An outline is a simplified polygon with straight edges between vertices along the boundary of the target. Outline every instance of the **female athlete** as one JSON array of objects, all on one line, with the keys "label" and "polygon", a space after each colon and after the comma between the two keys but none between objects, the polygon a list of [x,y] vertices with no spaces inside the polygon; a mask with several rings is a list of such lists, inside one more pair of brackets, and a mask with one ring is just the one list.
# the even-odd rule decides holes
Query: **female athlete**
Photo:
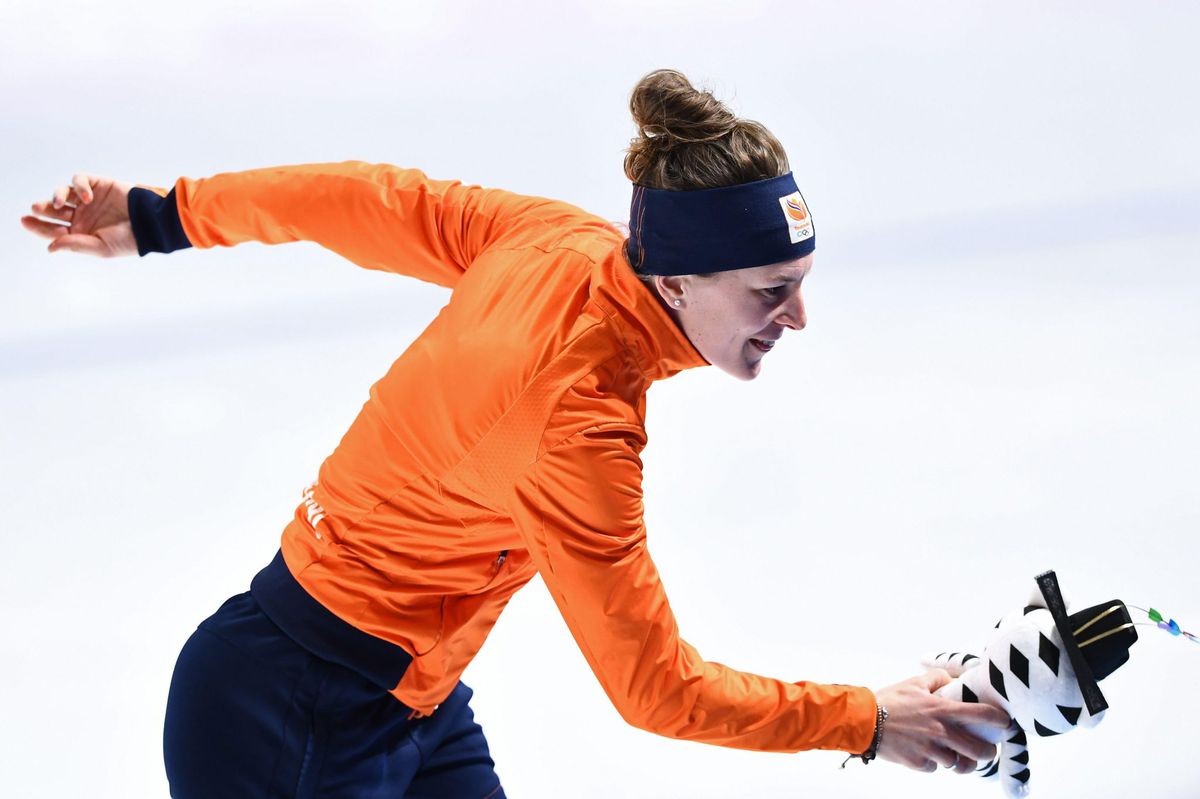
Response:
[{"label": "female athlete", "polygon": [[776,680],[708,662],[682,639],[648,550],[641,487],[646,395],[653,382],[708,364],[743,380],[754,379],[781,336],[806,327],[802,282],[812,267],[816,229],[778,140],[760,124],[739,118],[676,71],[661,70],[645,76],[632,92],[631,109],[639,131],[624,160],[633,195],[628,232],[566,203],[428,178],[418,170],[358,162],[288,166],[180,180],[168,191],[80,173],[21,220],[28,230],[50,239],[49,250],[116,256],[261,242],[313,241],[362,266],[404,274],[452,288],[451,300],[381,379],[287,524],[277,557],[198,628],[179,655],[167,703],[164,743],[168,778],[174,797],[502,797],[504,793],[460,677],[512,595],[539,573],[597,678],[626,722],[664,736],[761,751],[839,750],[931,772],[939,765],[967,774],[996,749],[962,729],[968,722],[1007,728],[1003,711],[932,696],[950,677],[936,670],[882,689]]}]

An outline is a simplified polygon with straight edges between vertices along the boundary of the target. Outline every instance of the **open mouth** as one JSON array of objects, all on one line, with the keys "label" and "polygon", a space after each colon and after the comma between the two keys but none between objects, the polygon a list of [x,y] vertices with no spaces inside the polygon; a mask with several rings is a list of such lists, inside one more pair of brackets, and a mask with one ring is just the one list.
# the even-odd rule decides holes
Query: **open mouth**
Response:
[{"label": "open mouth", "polygon": [[751,338],[750,343],[763,352],[768,352],[775,346],[775,341],[771,341]]}]

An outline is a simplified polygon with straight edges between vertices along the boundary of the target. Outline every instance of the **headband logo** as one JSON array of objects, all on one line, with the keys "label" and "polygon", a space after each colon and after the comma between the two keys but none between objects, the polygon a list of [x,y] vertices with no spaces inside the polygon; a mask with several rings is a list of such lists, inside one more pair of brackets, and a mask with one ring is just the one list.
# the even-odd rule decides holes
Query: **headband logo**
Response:
[{"label": "headband logo", "polygon": [[788,226],[790,241],[794,244],[799,243],[813,236],[813,228],[808,209],[799,191],[798,191],[779,199],[785,221]]}]

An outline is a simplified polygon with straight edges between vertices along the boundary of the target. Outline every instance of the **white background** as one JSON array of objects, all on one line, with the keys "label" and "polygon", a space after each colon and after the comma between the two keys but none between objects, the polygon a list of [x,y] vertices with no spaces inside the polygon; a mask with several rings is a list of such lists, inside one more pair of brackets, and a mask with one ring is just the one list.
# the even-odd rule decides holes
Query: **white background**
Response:
[{"label": "white background", "polygon": [[[916,673],[924,653],[977,648],[993,621],[1025,599],[1036,573],[1053,567],[1078,608],[1113,598],[1160,608],[1197,630],[1200,442],[1200,62],[1194,45],[1200,14],[1195,3],[831,3],[791,2],[421,3],[61,2],[0,5],[0,209],[0,505],[5,556],[0,560],[0,771],[4,797],[164,797],[160,725],[174,657],[194,627],[268,561],[300,495],[379,377],[449,296],[443,289],[356,268],[311,244],[181,253],[114,262],[46,251],[16,220],[78,170],[167,187],[178,177],[286,163],[364,159],[421,167],[430,175],[559,198],[621,220],[629,202],[621,154],[633,132],[626,99],[640,75],[675,66],[782,139],[821,233],[816,268],[806,286],[810,328],[784,337],[753,384],[702,368],[657,385],[651,393],[645,488],[650,539],[684,635],[710,659],[779,678],[883,686]],[[607,702],[538,579],[517,596],[466,676],[510,797],[1001,796],[1000,786],[950,774],[922,775],[887,763],[838,771],[838,753],[760,754],[660,739],[626,726]],[[1200,794],[1195,747],[1200,647],[1146,627],[1128,665],[1102,684],[1112,708],[1100,727],[1032,745],[1034,796],[1184,798]]]}]

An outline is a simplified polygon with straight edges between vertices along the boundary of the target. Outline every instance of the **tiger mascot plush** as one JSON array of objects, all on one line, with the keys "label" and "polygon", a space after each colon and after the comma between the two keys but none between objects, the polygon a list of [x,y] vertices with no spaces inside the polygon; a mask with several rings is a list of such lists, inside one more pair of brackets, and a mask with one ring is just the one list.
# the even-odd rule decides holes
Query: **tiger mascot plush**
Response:
[{"label": "tiger mascot plush", "polygon": [[990,633],[980,656],[963,653],[944,653],[922,660],[925,667],[946,669],[954,679],[936,692],[940,696],[968,702],[984,702],[1003,709],[1014,721],[1006,733],[983,727],[968,727],[973,734],[997,744],[997,758],[980,766],[976,773],[987,779],[1000,778],[1009,797],[1026,797],[1030,789],[1029,738],[1059,735],[1079,727],[1094,727],[1103,717],[1107,704],[1097,684],[1128,660],[1128,649],[1138,638],[1125,603],[1115,599],[1070,615],[1052,570],[1036,577],[1037,584],[1026,605],[1003,616]]}]

